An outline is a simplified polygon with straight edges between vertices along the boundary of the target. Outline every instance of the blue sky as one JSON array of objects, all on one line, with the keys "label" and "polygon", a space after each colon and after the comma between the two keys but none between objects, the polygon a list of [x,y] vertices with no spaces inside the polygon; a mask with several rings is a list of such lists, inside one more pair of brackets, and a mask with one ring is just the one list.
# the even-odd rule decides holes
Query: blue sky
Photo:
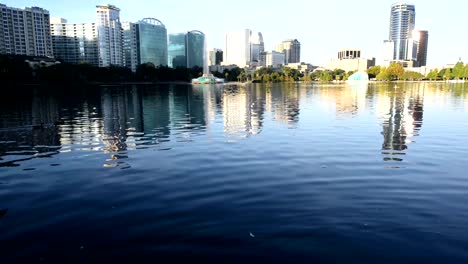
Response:
[{"label": "blue sky", "polygon": [[[243,29],[247,28],[262,32],[267,50],[273,49],[277,43],[289,38],[296,38],[302,43],[301,60],[316,65],[322,65],[336,56],[339,49],[346,48],[361,48],[365,57],[379,57],[383,41],[388,38],[390,7],[397,0],[331,0],[319,1],[303,0],[287,1],[271,0],[267,1],[251,0],[198,0],[111,0],[105,1],[87,0],[75,1],[53,0],[1,0],[0,3],[15,7],[36,6],[48,9],[53,17],[64,17],[72,23],[93,22],[95,17],[95,4],[113,4],[121,8],[121,20],[135,22],[146,17],[153,17],[163,21],[169,33],[177,33],[192,30],[200,30],[206,34],[209,48],[224,48],[224,33],[229,30]],[[459,57],[468,63],[468,36],[466,26],[468,18],[465,14],[468,9],[468,1],[455,0],[433,1],[414,0],[409,3],[416,5],[416,28],[429,30],[428,64],[438,66],[456,62]]]}]

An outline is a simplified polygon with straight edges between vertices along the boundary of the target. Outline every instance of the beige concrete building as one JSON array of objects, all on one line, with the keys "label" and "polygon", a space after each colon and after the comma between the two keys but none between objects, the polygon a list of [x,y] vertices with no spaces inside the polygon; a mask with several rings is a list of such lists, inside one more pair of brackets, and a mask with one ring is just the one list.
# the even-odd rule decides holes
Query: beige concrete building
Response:
[{"label": "beige concrete building", "polygon": [[308,64],[303,62],[301,63],[290,63],[285,66],[300,71],[301,73],[308,74],[314,71],[317,67],[310,64]]},{"label": "beige concrete building", "polygon": [[338,52],[338,58],[332,60],[326,65],[326,69],[330,70],[341,69],[347,72],[352,71],[366,71],[370,67],[375,66],[375,58],[368,59],[364,58],[360,58],[362,53],[360,49],[343,49]]}]

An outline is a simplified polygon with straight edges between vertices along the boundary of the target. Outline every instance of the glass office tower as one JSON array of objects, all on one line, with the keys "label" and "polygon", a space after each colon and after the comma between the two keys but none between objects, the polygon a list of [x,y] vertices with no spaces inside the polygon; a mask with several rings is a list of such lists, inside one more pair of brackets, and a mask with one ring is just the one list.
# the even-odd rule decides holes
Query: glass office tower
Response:
[{"label": "glass office tower", "polygon": [[168,63],[169,67],[175,68],[180,67],[187,67],[186,48],[186,36],[183,32],[179,34],[170,34],[169,36],[168,53]]},{"label": "glass office tower", "polygon": [[168,49],[167,38],[167,31],[163,23],[157,19],[151,18],[146,18],[138,22],[139,42],[139,48],[140,52],[139,56],[140,60],[140,64],[148,63],[148,62],[152,63],[156,66],[162,65],[167,66]]},{"label": "glass office tower", "polygon": [[205,34],[199,31],[189,31],[186,36],[186,48],[187,64],[187,68],[200,67],[204,67],[205,55]]}]

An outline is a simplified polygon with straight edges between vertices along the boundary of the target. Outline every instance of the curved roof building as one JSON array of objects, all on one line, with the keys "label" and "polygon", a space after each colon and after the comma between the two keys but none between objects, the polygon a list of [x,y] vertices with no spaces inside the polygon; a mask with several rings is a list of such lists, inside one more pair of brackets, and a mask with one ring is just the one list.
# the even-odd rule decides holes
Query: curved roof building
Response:
[{"label": "curved roof building", "polygon": [[167,65],[167,56],[168,52],[167,41],[167,31],[165,26],[160,20],[153,18],[145,18],[138,22],[139,43],[140,57],[140,64],[151,62],[156,66],[163,65]]}]

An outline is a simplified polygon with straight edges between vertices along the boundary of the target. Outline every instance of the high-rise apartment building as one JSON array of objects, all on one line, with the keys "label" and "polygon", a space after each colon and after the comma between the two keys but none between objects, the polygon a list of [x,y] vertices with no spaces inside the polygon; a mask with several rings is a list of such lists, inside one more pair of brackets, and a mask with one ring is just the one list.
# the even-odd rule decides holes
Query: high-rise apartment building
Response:
[{"label": "high-rise apartment building", "polygon": [[64,62],[73,64],[84,63],[88,63],[97,66],[99,65],[98,38],[96,24],[94,23],[68,24],[66,19],[61,18],[53,18],[50,25],[51,31],[54,54],[55,58]]},{"label": "high-rise apartment building", "polygon": [[297,39],[291,40],[293,39],[284,40],[281,44],[277,45],[276,50],[277,52],[281,52],[285,54],[285,60],[284,64],[293,63],[299,63],[300,61],[300,43]]},{"label": "high-rise apartment building", "polygon": [[49,11],[38,7],[27,7],[24,9],[9,7],[3,4],[0,4],[0,54],[6,54],[53,57],[53,52],[52,41],[50,31],[50,16]]},{"label": "high-rise apartment building", "polygon": [[194,30],[186,33],[172,34],[169,35],[168,54],[168,65],[173,68],[180,67],[192,68],[195,67],[201,67],[205,68],[206,62],[205,34],[202,32]]},{"label": "high-rise apartment building", "polygon": [[137,67],[140,63],[139,40],[139,36],[138,23],[124,22],[122,23],[123,37],[123,42],[122,44],[124,60],[124,66],[131,69],[134,73]]},{"label": "high-rise apartment building", "polygon": [[408,60],[408,56],[409,50],[412,46],[412,43],[410,43],[411,35],[415,27],[415,18],[416,14],[415,10],[415,6],[403,3],[394,3],[391,8],[390,24],[389,41],[393,42],[394,44],[393,61],[404,61]]},{"label": "high-rise apartment building", "polygon": [[123,54],[122,27],[120,20],[120,9],[112,5],[98,5],[96,8],[96,13],[97,17],[96,24],[98,32],[99,60],[99,66],[104,67],[112,65],[124,66]]}]

